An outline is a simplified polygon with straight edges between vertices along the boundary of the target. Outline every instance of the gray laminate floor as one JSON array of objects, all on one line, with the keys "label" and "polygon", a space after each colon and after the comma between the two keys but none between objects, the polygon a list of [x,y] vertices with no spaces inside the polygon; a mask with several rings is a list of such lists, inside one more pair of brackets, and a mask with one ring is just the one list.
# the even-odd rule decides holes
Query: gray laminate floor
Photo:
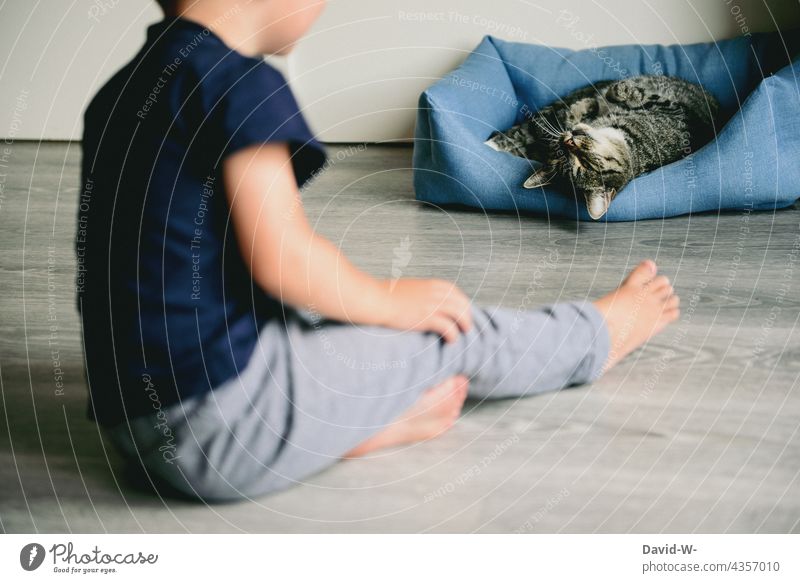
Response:
[{"label": "gray laminate floor", "polygon": [[78,144],[14,144],[8,168],[0,168],[0,311],[0,530],[8,532],[597,532],[800,532],[800,387],[800,327],[800,209],[761,214],[716,214],[628,224],[587,224],[424,208],[413,201],[409,149],[401,147],[346,148],[305,196],[312,220],[362,267],[377,275],[389,277],[396,255],[411,256],[402,275],[452,277],[479,302],[510,306],[595,296],[613,287],[633,264],[647,255],[656,259],[684,298],[682,320],[593,386],[525,400],[470,405],[454,429],[436,441],[338,465],[296,489],[254,501],[210,507],[160,498],[131,487],[120,472],[119,461],[84,417],[85,395],[77,321],[74,309],[72,238],[76,208],[79,150]]}]

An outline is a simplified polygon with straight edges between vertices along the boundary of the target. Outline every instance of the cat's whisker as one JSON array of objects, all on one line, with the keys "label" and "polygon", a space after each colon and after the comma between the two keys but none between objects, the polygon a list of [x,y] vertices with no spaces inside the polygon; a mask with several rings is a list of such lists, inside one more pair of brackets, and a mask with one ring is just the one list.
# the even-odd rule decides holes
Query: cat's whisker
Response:
[{"label": "cat's whisker", "polygon": [[539,117],[532,117],[531,120],[534,123],[541,129],[548,132],[549,134],[549,128],[546,127],[542,122],[543,118]]},{"label": "cat's whisker", "polygon": [[[558,138],[558,134],[556,133],[548,127],[539,122],[536,118],[532,118],[532,119],[537,126],[548,135],[554,138]],[[543,118],[539,118],[543,120],[545,119]]]},{"label": "cat's whisker", "polygon": [[548,132],[550,135],[555,136],[559,135],[556,129],[553,125],[546,117],[542,116],[540,118],[549,131]]},{"label": "cat's whisker", "polygon": [[[558,123],[558,127],[554,126],[553,127],[554,132],[559,136],[562,136],[566,131],[556,119],[556,123]],[[553,125],[551,121],[551,126]]]},{"label": "cat's whisker", "polygon": [[552,138],[552,134],[550,130],[537,122],[535,122],[539,127],[547,136],[551,136]]},{"label": "cat's whisker", "polygon": [[550,136],[555,138],[559,136],[559,135],[554,129],[547,127],[545,127],[544,130]]},{"label": "cat's whisker", "polygon": [[556,117],[553,118],[555,125],[552,121],[548,120],[548,122],[554,130],[555,131],[560,134],[564,133],[566,131],[561,125],[561,124],[560,120]]}]

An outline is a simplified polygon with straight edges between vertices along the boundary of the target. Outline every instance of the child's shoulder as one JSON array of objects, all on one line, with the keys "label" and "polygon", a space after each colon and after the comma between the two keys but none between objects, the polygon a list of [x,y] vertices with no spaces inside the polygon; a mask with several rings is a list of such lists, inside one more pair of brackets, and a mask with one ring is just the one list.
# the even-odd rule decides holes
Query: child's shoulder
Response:
[{"label": "child's shoulder", "polygon": [[219,59],[213,63],[203,62],[196,62],[191,65],[195,73],[202,76],[199,81],[202,86],[218,91],[222,98],[241,93],[253,99],[268,99],[287,91],[289,87],[287,82],[282,73],[269,64],[262,58],[247,57],[228,49],[225,54],[221,54]]},{"label": "child's shoulder", "polygon": [[[228,154],[251,145],[279,141],[295,144],[295,159],[300,145],[308,145],[307,166],[313,171],[324,162],[324,151],[317,143],[283,74],[260,57],[249,57],[234,51],[212,32],[198,24],[179,19],[172,22],[163,21],[149,28],[147,41],[138,54],[101,89],[88,107],[84,116],[84,148],[90,154],[105,137],[114,136],[119,147],[105,150],[124,156],[130,136],[139,135],[161,144],[166,137],[176,141],[178,151],[202,142],[205,157],[210,152]],[[294,168],[301,183],[310,173],[309,169]]]},{"label": "child's shoulder", "polygon": [[285,88],[286,81],[282,74],[260,57],[246,56],[230,48],[224,41],[208,28],[189,20],[178,18],[158,22],[149,27],[145,43],[135,57],[111,79],[107,90],[113,91],[121,84],[135,91],[150,89],[158,96],[175,91],[204,94],[215,99],[221,99],[236,87],[255,95],[266,97]]}]

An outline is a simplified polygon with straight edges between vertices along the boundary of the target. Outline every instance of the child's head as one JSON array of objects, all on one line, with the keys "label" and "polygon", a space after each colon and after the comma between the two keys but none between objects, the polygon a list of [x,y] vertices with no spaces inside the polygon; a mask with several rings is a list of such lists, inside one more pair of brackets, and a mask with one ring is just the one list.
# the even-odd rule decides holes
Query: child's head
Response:
[{"label": "child's head", "polygon": [[287,54],[317,19],[325,6],[326,0],[156,0],[167,16],[184,16],[206,25],[215,32],[224,32],[227,37],[241,43],[245,42],[256,51],[265,54]]},{"label": "child's head", "polygon": [[253,4],[262,4],[262,8],[255,10],[261,14],[261,29],[260,33],[265,49],[261,52],[284,54],[290,52],[294,46],[306,33],[318,18],[325,6],[327,0],[252,0]]}]

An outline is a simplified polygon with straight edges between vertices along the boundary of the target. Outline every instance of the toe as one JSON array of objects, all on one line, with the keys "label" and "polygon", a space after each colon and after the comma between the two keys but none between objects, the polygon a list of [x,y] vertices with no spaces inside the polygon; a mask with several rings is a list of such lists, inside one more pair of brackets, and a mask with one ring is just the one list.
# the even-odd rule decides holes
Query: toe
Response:
[{"label": "toe", "polygon": [[657,271],[656,265],[653,261],[648,259],[640,263],[637,267],[632,270],[626,279],[626,282],[634,285],[640,286],[644,285],[653,279]]},{"label": "toe", "polygon": [[671,289],[670,281],[668,277],[662,275],[654,278],[650,283],[651,289],[655,291],[659,292],[663,291],[667,289]]},{"label": "toe", "polygon": [[657,290],[658,297],[660,297],[663,301],[667,301],[674,296],[674,289],[672,285],[668,284],[663,286]]}]

